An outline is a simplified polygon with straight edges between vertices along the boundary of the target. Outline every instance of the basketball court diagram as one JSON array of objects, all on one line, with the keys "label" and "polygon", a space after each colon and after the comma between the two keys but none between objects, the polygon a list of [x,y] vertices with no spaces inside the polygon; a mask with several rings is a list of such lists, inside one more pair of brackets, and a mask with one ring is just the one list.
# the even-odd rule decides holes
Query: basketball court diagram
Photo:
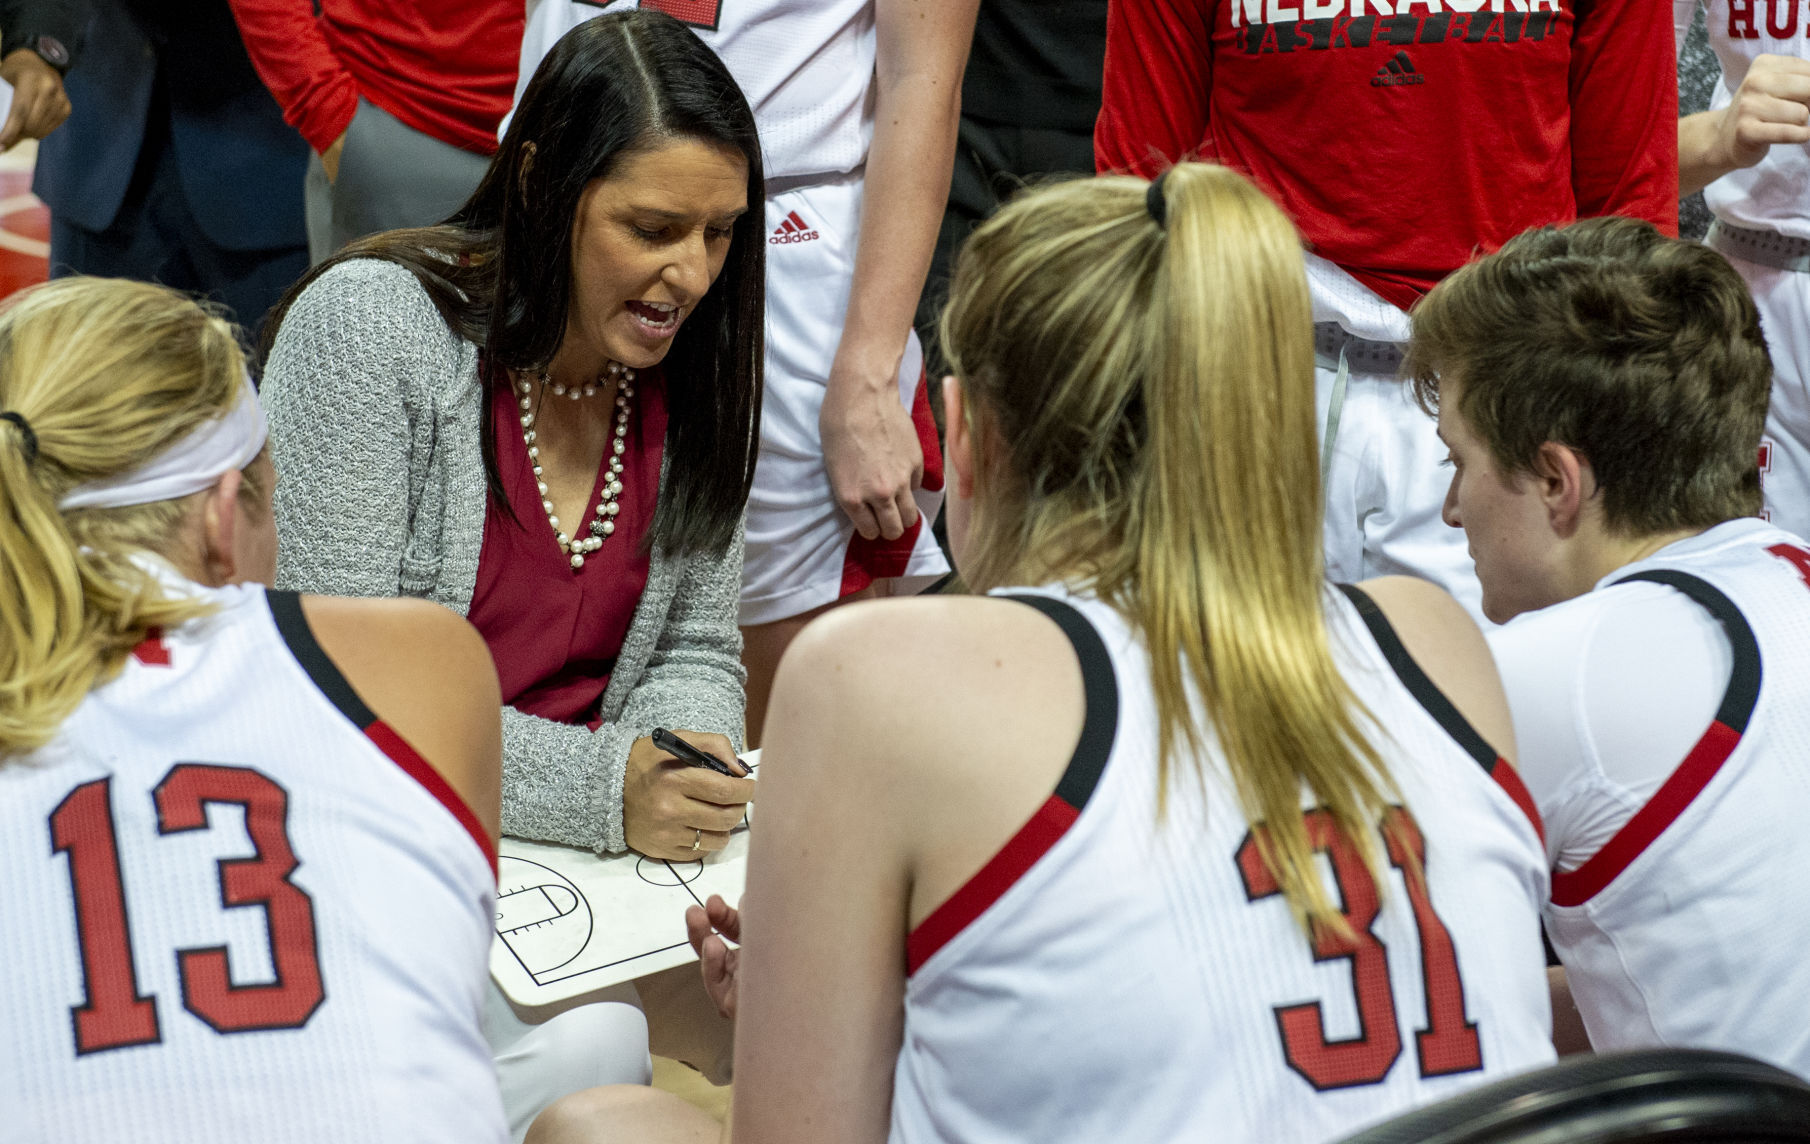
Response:
[{"label": "basketball court diagram", "polygon": [[491,952],[491,973],[505,993],[518,1004],[532,1007],[569,999],[696,959],[685,934],[684,911],[718,893],[733,905],[739,899],[745,878],[748,831],[746,818],[725,849],[699,861],[679,862],[650,858],[632,853],[603,857],[575,848],[503,838],[500,850],[495,914],[497,937]]}]

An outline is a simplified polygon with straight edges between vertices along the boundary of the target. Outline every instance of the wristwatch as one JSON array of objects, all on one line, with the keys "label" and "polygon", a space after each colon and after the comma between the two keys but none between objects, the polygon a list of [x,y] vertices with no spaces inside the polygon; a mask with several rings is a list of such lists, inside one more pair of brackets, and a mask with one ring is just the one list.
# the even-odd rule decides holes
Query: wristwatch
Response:
[{"label": "wristwatch", "polygon": [[33,34],[19,38],[16,42],[5,45],[5,51],[9,53],[15,50],[32,50],[61,75],[66,73],[70,64],[70,54],[68,49],[60,39],[49,35]]}]

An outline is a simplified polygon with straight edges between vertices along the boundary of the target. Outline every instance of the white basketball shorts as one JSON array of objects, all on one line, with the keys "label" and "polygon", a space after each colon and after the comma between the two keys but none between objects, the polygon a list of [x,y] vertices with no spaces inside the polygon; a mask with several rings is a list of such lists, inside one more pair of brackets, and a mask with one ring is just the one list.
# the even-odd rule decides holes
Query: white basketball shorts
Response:
[{"label": "white basketball shorts", "polygon": [[[1463,530],[1445,525],[1441,513],[1453,472],[1442,463],[1448,451],[1437,435],[1435,420],[1417,406],[1410,383],[1398,377],[1394,364],[1385,372],[1367,368],[1360,356],[1348,361],[1348,376],[1336,423],[1330,461],[1323,474],[1325,505],[1323,535],[1328,579],[1346,583],[1386,575],[1411,575],[1434,582],[1456,598],[1485,630],[1493,626],[1481,613],[1481,590]],[[1320,328],[1317,339],[1316,397],[1323,448],[1338,377],[1336,366],[1340,340]]]},{"label": "white basketball shorts", "polygon": [[1777,526],[1801,536],[1810,534],[1810,273],[1759,264],[1722,252],[1749,286],[1758,310],[1774,371],[1769,410],[1758,458],[1765,506],[1764,516]]},{"label": "white basketball shorts", "polygon": [[819,418],[829,373],[843,330],[852,281],[864,183],[860,172],[772,194],[766,201],[767,280],[766,359],[760,451],[747,517],[747,545],[740,610],[742,625],[762,624],[795,616],[864,589],[877,580],[894,579],[905,592],[928,586],[950,570],[930,531],[944,494],[941,456],[930,408],[922,349],[914,331],[903,348],[898,380],[901,405],[911,413],[924,454],[923,484],[914,493],[920,520],[896,540],[864,540],[835,502],[824,465]]}]

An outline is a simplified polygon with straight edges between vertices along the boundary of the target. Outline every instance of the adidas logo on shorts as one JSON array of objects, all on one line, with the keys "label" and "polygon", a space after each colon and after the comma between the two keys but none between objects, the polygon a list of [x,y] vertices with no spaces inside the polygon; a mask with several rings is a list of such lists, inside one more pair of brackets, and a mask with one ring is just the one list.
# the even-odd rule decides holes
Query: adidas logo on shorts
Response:
[{"label": "adidas logo on shorts", "polygon": [[1424,84],[1426,80],[1424,75],[1417,72],[1405,51],[1398,51],[1383,68],[1379,68],[1375,76],[1371,79],[1370,84],[1374,87]]},{"label": "adidas logo on shorts", "polygon": [[819,232],[808,227],[794,210],[789,213],[768,239],[770,244],[788,244],[812,241],[821,238]]}]

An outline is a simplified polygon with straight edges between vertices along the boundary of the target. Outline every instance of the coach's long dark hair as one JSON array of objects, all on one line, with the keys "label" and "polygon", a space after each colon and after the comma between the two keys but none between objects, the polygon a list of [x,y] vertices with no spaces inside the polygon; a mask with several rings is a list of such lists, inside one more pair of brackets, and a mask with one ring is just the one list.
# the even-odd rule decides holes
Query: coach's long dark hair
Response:
[{"label": "coach's long dark hair", "polygon": [[[492,364],[522,371],[545,368],[564,338],[573,284],[572,230],[583,193],[592,181],[610,176],[624,157],[668,139],[693,139],[734,148],[747,159],[749,208],[735,223],[724,270],[679,331],[663,366],[669,410],[666,446],[670,464],[647,543],[675,555],[722,551],[732,539],[750,490],[757,450],[762,381],[764,290],[763,170],[755,121],[746,99],[718,57],[679,21],[650,9],[591,18],[563,37],[538,67],[483,181],[465,204],[440,226],[387,232],[353,243],[298,282],[274,310],[263,332],[266,357],[290,304],[325,270],[348,259],[377,257],[402,264],[415,274],[454,333],[481,346]],[[507,508],[494,455],[491,390],[498,378],[486,370],[481,435],[487,483],[494,503]]]}]

